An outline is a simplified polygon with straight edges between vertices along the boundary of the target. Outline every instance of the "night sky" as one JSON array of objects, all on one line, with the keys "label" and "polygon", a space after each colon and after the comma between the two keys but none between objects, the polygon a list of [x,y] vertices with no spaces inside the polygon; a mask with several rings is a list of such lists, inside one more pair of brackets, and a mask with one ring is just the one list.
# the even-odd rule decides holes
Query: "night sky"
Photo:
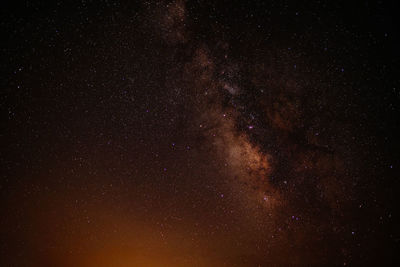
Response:
[{"label": "night sky", "polygon": [[400,105],[399,40],[395,5],[381,1],[263,1],[110,1],[67,2],[11,1],[1,7],[0,175],[0,266],[114,266],[389,266],[395,264],[400,238],[396,197],[399,187],[398,113]]}]

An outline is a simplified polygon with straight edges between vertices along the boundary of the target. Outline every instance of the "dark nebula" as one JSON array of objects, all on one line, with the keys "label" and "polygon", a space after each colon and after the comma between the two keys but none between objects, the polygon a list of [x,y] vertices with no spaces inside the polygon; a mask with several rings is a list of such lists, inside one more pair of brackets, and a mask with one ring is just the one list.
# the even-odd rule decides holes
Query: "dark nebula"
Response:
[{"label": "dark nebula", "polygon": [[399,244],[398,215],[395,197],[399,187],[399,151],[397,130],[399,103],[399,59],[395,7],[389,3],[365,1],[357,4],[334,1],[175,1],[108,1],[52,2],[28,1],[3,5],[1,12],[1,155],[0,266],[385,266],[396,265],[396,248]]}]

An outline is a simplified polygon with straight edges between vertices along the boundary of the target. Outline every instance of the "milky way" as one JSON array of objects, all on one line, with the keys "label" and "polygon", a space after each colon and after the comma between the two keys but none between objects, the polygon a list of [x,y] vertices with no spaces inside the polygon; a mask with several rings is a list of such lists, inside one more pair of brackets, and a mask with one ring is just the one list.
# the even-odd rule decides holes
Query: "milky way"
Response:
[{"label": "milky way", "polygon": [[394,193],[397,189],[398,148],[394,142],[398,97],[394,27],[389,5],[368,3],[361,7],[315,1],[301,5],[280,1],[268,3],[257,1],[242,3],[175,0],[125,3],[108,1],[97,4],[84,1],[74,6],[59,2],[49,6],[27,3],[20,7],[7,7],[2,14],[1,26],[8,38],[3,47],[1,110],[5,116],[2,131],[1,167],[3,171],[0,186],[2,201],[0,220],[0,265],[11,266],[386,266],[394,261],[394,246],[399,240],[394,221],[396,217]]}]

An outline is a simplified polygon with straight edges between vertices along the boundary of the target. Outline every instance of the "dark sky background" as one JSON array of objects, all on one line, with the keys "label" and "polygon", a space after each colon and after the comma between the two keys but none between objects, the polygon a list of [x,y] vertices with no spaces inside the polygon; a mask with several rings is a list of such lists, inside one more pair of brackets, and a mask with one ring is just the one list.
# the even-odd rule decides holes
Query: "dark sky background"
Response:
[{"label": "dark sky background", "polygon": [[0,266],[365,266],[395,266],[395,247],[399,245],[398,215],[395,195],[399,187],[399,151],[397,130],[399,103],[399,42],[395,5],[384,1],[277,1],[93,1],[40,3],[40,1],[11,2],[1,7],[0,171]]}]

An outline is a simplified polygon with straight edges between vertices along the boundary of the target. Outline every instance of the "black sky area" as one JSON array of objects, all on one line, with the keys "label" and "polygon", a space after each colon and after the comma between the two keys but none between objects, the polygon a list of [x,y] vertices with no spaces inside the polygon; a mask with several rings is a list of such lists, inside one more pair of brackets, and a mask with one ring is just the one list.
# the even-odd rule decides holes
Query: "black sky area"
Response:
[{"label": "black sky area", "polygon": [[0,133],[0,266],[396,266],[399,241],[397,196],[399,187],[398,115],[400,91],[399,33],[396,4],[389,1],[177,1],[7,1],[0,9],[1,50]]}]

